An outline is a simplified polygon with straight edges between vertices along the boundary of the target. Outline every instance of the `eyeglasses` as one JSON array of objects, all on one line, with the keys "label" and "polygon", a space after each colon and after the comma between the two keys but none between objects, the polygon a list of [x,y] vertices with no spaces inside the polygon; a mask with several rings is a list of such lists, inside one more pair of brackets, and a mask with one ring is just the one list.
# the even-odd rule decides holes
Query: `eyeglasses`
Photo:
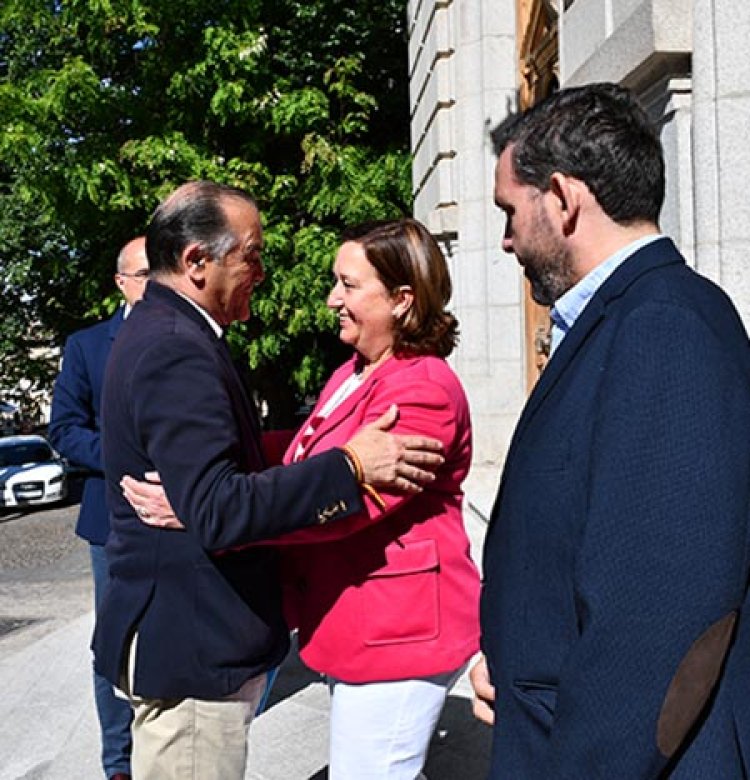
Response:
[{"label": "eyeglasses", "polygon": [[150,276],[150,269],[140,269],[136,271],[131,273],[123,272],[118,272],[119,275],[128,278],[133,278],[141,280],[147,280]]}]

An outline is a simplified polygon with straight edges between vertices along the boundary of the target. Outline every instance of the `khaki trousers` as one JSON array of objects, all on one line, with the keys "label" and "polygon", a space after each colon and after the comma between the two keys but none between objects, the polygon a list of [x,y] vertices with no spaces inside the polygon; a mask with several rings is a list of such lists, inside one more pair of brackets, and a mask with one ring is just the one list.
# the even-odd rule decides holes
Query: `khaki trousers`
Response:
[{"label": "khaki trousers", "polygon": [[243,780],[246,772],[248,731],[265,688],[266,674],[250,679],[234,694],[219,700],[206,700],[190,698],[170,700],[146,699],[131,694],[136,640],[130,647],[127,676],[123,676],[123,690],[130,700],[134,713],[132,725],[133,747],[131,762],[133,780]]}]

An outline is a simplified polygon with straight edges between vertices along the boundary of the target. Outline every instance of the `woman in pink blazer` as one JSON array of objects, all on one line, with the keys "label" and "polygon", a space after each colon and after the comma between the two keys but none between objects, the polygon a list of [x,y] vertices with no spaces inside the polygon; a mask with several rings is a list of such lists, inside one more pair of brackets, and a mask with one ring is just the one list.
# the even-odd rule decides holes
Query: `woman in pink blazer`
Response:
[{"label": "woman in pink blazer", "polygon": [[462,516],[463,484],[471,461],[471,427],[467,400],[458,378],[445,361],[457,342],[458,322],[445,308],[452,292],[446,262],[431,234],[415,219],[367,224],[346,232],[334,264],[335,283],[326,303],[338,314],[341,341],[354,347],[354,356],[333,374],[314,409],[286,451],[284,463],[292,463],[333,447],[342,447],[360,427],[378,418],[395,403],[400,412],[393,432],[425,434],[443,442],[445,460],[432,481],[419,494],[377,493],[363,484],[366,511],[357,516],[289,534],[274,541],[282,551],[286,610],[291,627],[298,628],[300,654],[307,666],[327,676],[331,692],[330,780],[415,780],[424,764],[430,739],[450,688],[479,647],[479,575],[471,558]]},{"label": "woman in pink blazer", "polygon": [[467,400],[458,378],[445,361],[457,340],[457,321],[445,309],[452,291],[446,263],[433,237],[416,220],[404,219],[395,222],[375,223],[348,231],[334,263],[335,284],[326,303],[338,313],[341,340],[354,348],[356,354],[331,376],[314,410],[286,451],[286,464],[345,443],[357,429],[381,416],[393,403],[399,406],[398,433],[420,433],[443,441],[445,460],[434,481],[418,495],[365,493],[366,514],[282,536],[286,603],[290,624],[299,628],[300,656],[309,667],[328,676],[332,694],[330,780],[398,778],[415,780],[425,762],[428,744],[450,687],[478,647],[479,574],[471,559],[462,517],[462,488],[471,460],[471,427]]}]

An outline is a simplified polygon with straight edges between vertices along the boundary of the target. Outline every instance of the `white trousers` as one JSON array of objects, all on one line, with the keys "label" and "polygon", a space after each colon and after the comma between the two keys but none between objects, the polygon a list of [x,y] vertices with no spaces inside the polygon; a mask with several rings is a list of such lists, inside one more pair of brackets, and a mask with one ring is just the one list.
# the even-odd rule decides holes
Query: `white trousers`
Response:
[{"label": "white trousers", "polygon": [[350,684],[328,678],[331,699],[329,780],[414,780],[419,777],[425,761],[430,740],[449,692],[465,667],[455,671],[427,678],[359,684]]}]

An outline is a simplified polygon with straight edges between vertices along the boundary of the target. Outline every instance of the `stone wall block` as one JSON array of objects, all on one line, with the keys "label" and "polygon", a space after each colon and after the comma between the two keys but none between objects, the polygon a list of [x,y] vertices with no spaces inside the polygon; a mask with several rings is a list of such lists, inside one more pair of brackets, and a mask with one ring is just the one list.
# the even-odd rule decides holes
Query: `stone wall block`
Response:
[{"label": "stone wall block", "polygon": [[[731,175],[731,171],[743,171],[750,174],[750,92],[746,92],[744,96],[722,99],[718,104],[718,155],[719,171],[723,174],[721,180],[720,229],[722,242],[740,242],[750,246],[750,196],[747,176]],[[746,255],[745,262],[745,273],[750,281],[750,263]]]}]

